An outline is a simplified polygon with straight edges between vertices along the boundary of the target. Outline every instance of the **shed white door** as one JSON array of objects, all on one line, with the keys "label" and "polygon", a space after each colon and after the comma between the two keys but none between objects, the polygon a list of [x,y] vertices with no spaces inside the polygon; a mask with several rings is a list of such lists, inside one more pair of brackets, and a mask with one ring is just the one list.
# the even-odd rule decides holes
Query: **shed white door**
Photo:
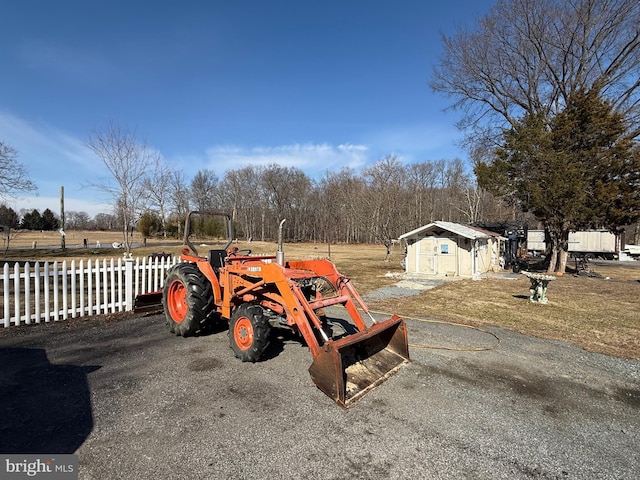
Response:
[{"label": "shed white door", "polygon": [[417,272],[425,274],[446,274],[453,275],[457,274],[457,244],[455,240],[451,238],[431,237],[425,237],[418,243],[417,266]]},{"label": "shed white door", "polygon": [[436,254],[437,248],[437,237],[425,237],[417,243],[417,254],[416,258],[417,262],[416,270],[418,273],[429,274],[437,274]]}]

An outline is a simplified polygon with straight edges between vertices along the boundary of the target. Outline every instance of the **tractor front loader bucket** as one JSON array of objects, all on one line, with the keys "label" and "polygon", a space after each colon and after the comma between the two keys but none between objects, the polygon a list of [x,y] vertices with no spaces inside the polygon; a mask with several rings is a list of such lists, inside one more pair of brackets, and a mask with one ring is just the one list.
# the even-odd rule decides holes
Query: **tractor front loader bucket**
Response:
[{"label": "tractor front loader bucket", "polygon": [[364,330],[338,339],[326,341],[308,370],[316,386],[343,408],[347,408],[363,395],[384,381],[404,364],[410,362],[405,321],[395,315],[384,322],[376,323]]}]

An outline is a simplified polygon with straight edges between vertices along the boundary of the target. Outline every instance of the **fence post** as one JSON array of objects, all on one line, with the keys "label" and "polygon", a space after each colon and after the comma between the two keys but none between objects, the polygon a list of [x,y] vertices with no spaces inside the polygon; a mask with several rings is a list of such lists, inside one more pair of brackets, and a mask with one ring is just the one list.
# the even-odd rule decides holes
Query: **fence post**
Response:
[{"label": "fence post", "polygon": [[126,311],[132,311],[134,303],[133,293],[134,289],[133,260],[131,257],[125,258],[125,293]]},{"label": "fence post", "polygon": [[10,268],[8,262],[4,264],[3,278],[4,278],[3,284],[4,288],[3,296],[4,298],[4,327],[7,328],[11,325],[10,320],[11,320],[10,301]]}]

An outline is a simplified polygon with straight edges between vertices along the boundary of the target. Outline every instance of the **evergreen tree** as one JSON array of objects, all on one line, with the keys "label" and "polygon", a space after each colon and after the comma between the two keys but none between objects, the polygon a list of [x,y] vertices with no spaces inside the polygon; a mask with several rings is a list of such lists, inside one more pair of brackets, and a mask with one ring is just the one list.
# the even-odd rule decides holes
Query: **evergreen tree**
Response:
[{"label": "evergreen tree", "polygon": [[529,211],[542,221],[549,236],[551,249],[549,272],[564,272],[568,253],[568,236],[570,231],[584,228],[605,227],[612,230],[640,219],[640,151],[637,144],[625,134],[627,126],[622,115],[614,111],[610,102],[603,100],[594,92],[580,90],[570,97],[565,110],[549,120],[540,114],[526,115],[519,124],[504,132],[504,142],[490,162],[478,162],[475,169],[479,184],[493,193],[505,197],[525,211]]},{"label": "evergreen tree", "polygon": [[51,211],[51,210],[47,208],[43,211],[42,218],[42,229],[50,231],[53,230],[58,230],[60,227],[60,222],[56,214]]},{"label": "evergreen tree", "polygon": [[43,221],[42,217],[40,213],[36,208],[30,212],[25,213],[20,223],[20,228],[28,230],[43,230]]},{"label": "evergreen tree", "polygon": [[0,205],[0,225],[3,225],[13,229],[19,228],[19,218],[17,213],[11,208],[4,205]]}]

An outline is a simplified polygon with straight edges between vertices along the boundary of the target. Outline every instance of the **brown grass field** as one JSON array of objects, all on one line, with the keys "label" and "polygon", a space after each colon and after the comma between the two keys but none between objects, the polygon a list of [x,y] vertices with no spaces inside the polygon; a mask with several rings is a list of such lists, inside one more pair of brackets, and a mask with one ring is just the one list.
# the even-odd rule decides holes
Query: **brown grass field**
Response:
[{"label": "brown grass field", "polygon": [[[595,262],[590,266],[601,278],[574,275],[575,271],[569,267],[567,273],[549,284],[548,293],[549,303],[545,305],[529,303],[529,282],[527,278],[509,279],[491,275],[478,281],[466,280],[451,281],[413,297],[398,299],[387,299],[369,303],[371,310],[395,313],[407,317],[433,319],[478,326],[495,326],[514,330],[525,334],[570,342],[587,350],[631,359],[640,360],[640,262]],[[9,262],[18,260],[35,261],[92,258],[118,258],[124,250],[104,247],[122,239],[121,234],[112,232],[71,232],[66,235],[67,250],[60,249],[60,236],[56,233],[25,232],[12,239],[9,250],[1,255],[0,259]],[[401,275],[401,248],[396,246],[390,261],[385,262],[384,247],[377,245],[339,245],[331,245],[330,257],[341,272],[351,278],[361,294],[399,281],[388,273]],[[285,259],[324,258],[329,256],[328,244],[284,244]],[[133,255],[142,257],[160,251],[179,255],[182,243],[173,239],[171,246],[160,240],[149,240],[146,247],[134,248]],[[276,243],[258,242],[247,243],[239,241],[238,248],[251,248],[253,253],[274,254]],[[70,248],[82,244],[84,237],[88,239],[89,248]],[[39,247],[46,245],[55,247],[32,249],[35,240]],[[96,249],[94,244],[99,240],[103,248]],[[142,239],[136,234],[134,242],[142,243]]]}]

